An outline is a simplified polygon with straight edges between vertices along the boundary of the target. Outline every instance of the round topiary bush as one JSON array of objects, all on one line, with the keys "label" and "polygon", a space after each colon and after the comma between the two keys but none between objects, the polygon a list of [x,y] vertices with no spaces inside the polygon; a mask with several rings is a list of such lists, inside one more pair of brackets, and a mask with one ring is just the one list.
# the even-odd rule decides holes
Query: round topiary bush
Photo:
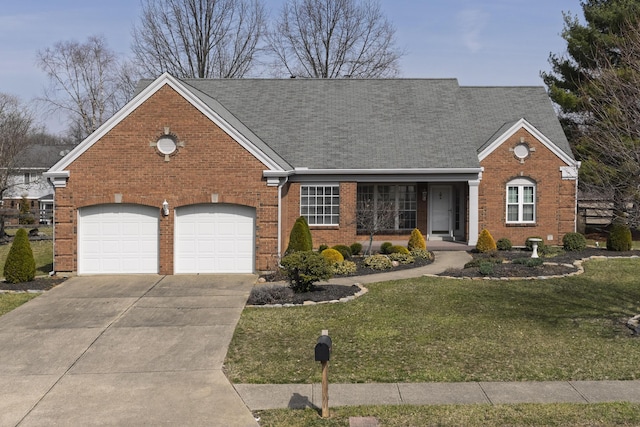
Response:
[{"label": "round topiary bush", "polygon": [[496,242],[496,246],[498,250],[503,251],[508,251],[512,249],[512,242],[507,238],[501,238]]},{"label": "round topiary bush", "polygon": [[361,253],[363,248],[362,244],[356,242],[352,244],[351,243],[350,247],[352,255],[357,255]]},{"label": "round topiary bush", "polygon": [[331,248],[334,249],[341,253],[344,259],[348,259],[347,260],[351,258],[352,254],[350,247],[346,245],[336,245]]},{"label": "round topiary bush", "polygon": [[580,251],[585,249],[587,244],[586,238],[582,234],[574,232],[570,232],[563,236],[563,249],[566,251]]},{"label": "round topiary bush", "polygon": [[612,251],[627,251],[631,250],[632,246],[632,235],[629,227],[623,224],[615,223],[611,228],[606,242],[607,250]]},{"label": "round topiary bush", "polygon": [[316,252],[310,251],[303,251],[299,252],[295,252],[282,258],[281,264],[283,271],[289,280],[291,289],[296,293],[308,292],[312,290],[314,282],[329,279],[332,275],[332,271],[331,266],[324,256]]},{"label": "round topiary bush", "polygon": [[497,248],[495,240],[487,229],[483,229],[480,234],[477,241],[476,248],[479,252],[484,253],[494,251],[496,251]]},{"label": "round topiary bush", "polygon": [[28,237],[27,232],[23,229],[19,229],[15,236],[5,262],[3,275],[8,283],[20,283],[30,281],[34,279],[36,270],[35,261]]},{"label": "round topiary bush", "polygon": [[342,254],[337,250],[333,248],[329,248],[322,251],[321,254],[328,262],[332,264],[335,263],[339,263],[344,261],[344,258]]},{"label": "round topiary bush", "polygon": [[380,253],[383,254],[387,254],[391,253],[390,250],[390,248],[394,245],[390,242],[383,242],[380,247]]},{"label": "round topiary bush", "polygon": [[377,270],[384,270],[391,269],[393,265],[390,259],[384,255],[379,254],[373,255],[365,258],[364,265],[372,269]]},{"label": "round topiary bush", "polygon": [[409,241],[407,245],[408,250],[411,251],[421,249],[426,249],[426,241],[419,229],[415,228],[412,232]]}]

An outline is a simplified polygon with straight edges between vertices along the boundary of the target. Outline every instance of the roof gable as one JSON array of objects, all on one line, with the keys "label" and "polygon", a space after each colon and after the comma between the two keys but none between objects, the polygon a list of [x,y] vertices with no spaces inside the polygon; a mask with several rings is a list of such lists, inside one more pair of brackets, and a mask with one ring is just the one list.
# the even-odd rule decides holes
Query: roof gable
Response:
[{"label": "roof gable", "polygon": [[[261,142],[256,143],[245,136],[247,134],[251,136],[251,132],[240,122],[236,120],[232,115],[216,102],[211,102],[212,106],[208,105],[204,100],[206,94],[194,94],[192,89],[177,79],[166,73],[149,84],[119,111],[58,162],[50,168],[46,175],[53,177],[59,177],[65,175],[64,170],[85,152],[159,90],[165,86],[170,87],[252,154],[270,170],[281,170],[289,168],[286,162],[275,153],[270,150],[269,155],[258,146]],[[233,125],[228,121],[234,121]]]},{"label": "roof gable", "polygon": [[562,150],[541,132],[527,121],[523,118],[513,123],[504,125],[495,135],[495,137],[490,140],[479,150],[478,157],[480,161],[484,160],[487,157],[512,136],[521,129],[528,131],[532,135],[566,164],[569,166],[575,166],[576,162],[573,158]]}]

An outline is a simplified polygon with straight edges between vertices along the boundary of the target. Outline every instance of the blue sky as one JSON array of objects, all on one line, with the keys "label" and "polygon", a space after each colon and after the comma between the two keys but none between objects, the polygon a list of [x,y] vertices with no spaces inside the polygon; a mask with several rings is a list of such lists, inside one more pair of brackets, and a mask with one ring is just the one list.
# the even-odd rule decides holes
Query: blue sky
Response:
[{"label": "blue sky", "polygon": [[[382,10],[395,26],[398,46],[407,52],[401,61],[401,77],[424,78],[457,78],[462,86],[486,86],[543,85],[539,72],[550,69],[547,60],[550,52],[563,53],[567,46],[560,36],[563,26],[562,11],[582,17],[580,0],[379,0]],[[35,65],[35,52],[62,40],[85,41],[88,36],[98,34],[105,36],[110,48],[119,53],[128,54],[130,50],[132,25],[137,21],[140,7],[138,0],[4,0],[0,12],[0,91],[19,96],[25,103],[39,95],[46,84],[46,77]],[[284,0],[265,0],[266,7],[272,14],[276,14]]]}]

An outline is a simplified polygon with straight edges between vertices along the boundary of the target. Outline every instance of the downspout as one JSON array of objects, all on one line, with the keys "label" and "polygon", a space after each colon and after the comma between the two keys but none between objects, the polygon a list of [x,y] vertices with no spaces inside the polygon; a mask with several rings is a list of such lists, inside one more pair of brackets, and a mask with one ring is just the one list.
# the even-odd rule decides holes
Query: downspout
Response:
[{"label": "downspout", "polygon": [[284,179],[281,179],[278,185],[278,216],[277,235],[278,233],[277,242],[277,249],[278,265],[279,265],[282,252],[282,189],[288,181],[288,177],[284,177]]}]

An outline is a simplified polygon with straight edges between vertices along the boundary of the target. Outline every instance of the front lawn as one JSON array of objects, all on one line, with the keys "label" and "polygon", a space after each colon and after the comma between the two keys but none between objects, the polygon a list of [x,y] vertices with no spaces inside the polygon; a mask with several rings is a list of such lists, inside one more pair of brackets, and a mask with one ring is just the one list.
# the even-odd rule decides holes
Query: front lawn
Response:
[{"label": "front lawn", "polygon": [[261,427],[295,427],[299,426],[314,427],[349,427],[349,417],[374,417],[381,426],[390,427],[424,426],[456,427],[460,426],[475,427],[530,426],[556,426],[560,427],[579,426],[640,426],[640,405],[628,403],[606,403],[602,404],[530,404],[508,405],[456,405],[418,406],[405,405],[389,406],[369,406],[330,408],[330,418],[324,419],[320,418],[317,411],[312,409],[298,410],[282,409],[265,411],[257,411]]},{"label": "front lawn", "polygon": [[28,293],[0,293],[0,316],[5,314],[23,304],[36,297],[38,294]]},{"label": "front lawn", "polygon": [[635,259],[593,260],[585,263],[585,275],[545,280],[463,280],[429,277],[367,285],[370,292],[350,303],[278,309],[250,308],[245,309],[234,335],[225,365],[228,378],[235,383],[316,383],[321,382],[319,364],[313,361],[313,349],[321,329],[328,329],[334,344],[331,363],[331,381],[339,383],[372,382],[407,382],[514,381],[635,379],[640,377],[640,340],[631,336],[623,321],[640,311],[640,288],[637,277],[640,260]]}]

